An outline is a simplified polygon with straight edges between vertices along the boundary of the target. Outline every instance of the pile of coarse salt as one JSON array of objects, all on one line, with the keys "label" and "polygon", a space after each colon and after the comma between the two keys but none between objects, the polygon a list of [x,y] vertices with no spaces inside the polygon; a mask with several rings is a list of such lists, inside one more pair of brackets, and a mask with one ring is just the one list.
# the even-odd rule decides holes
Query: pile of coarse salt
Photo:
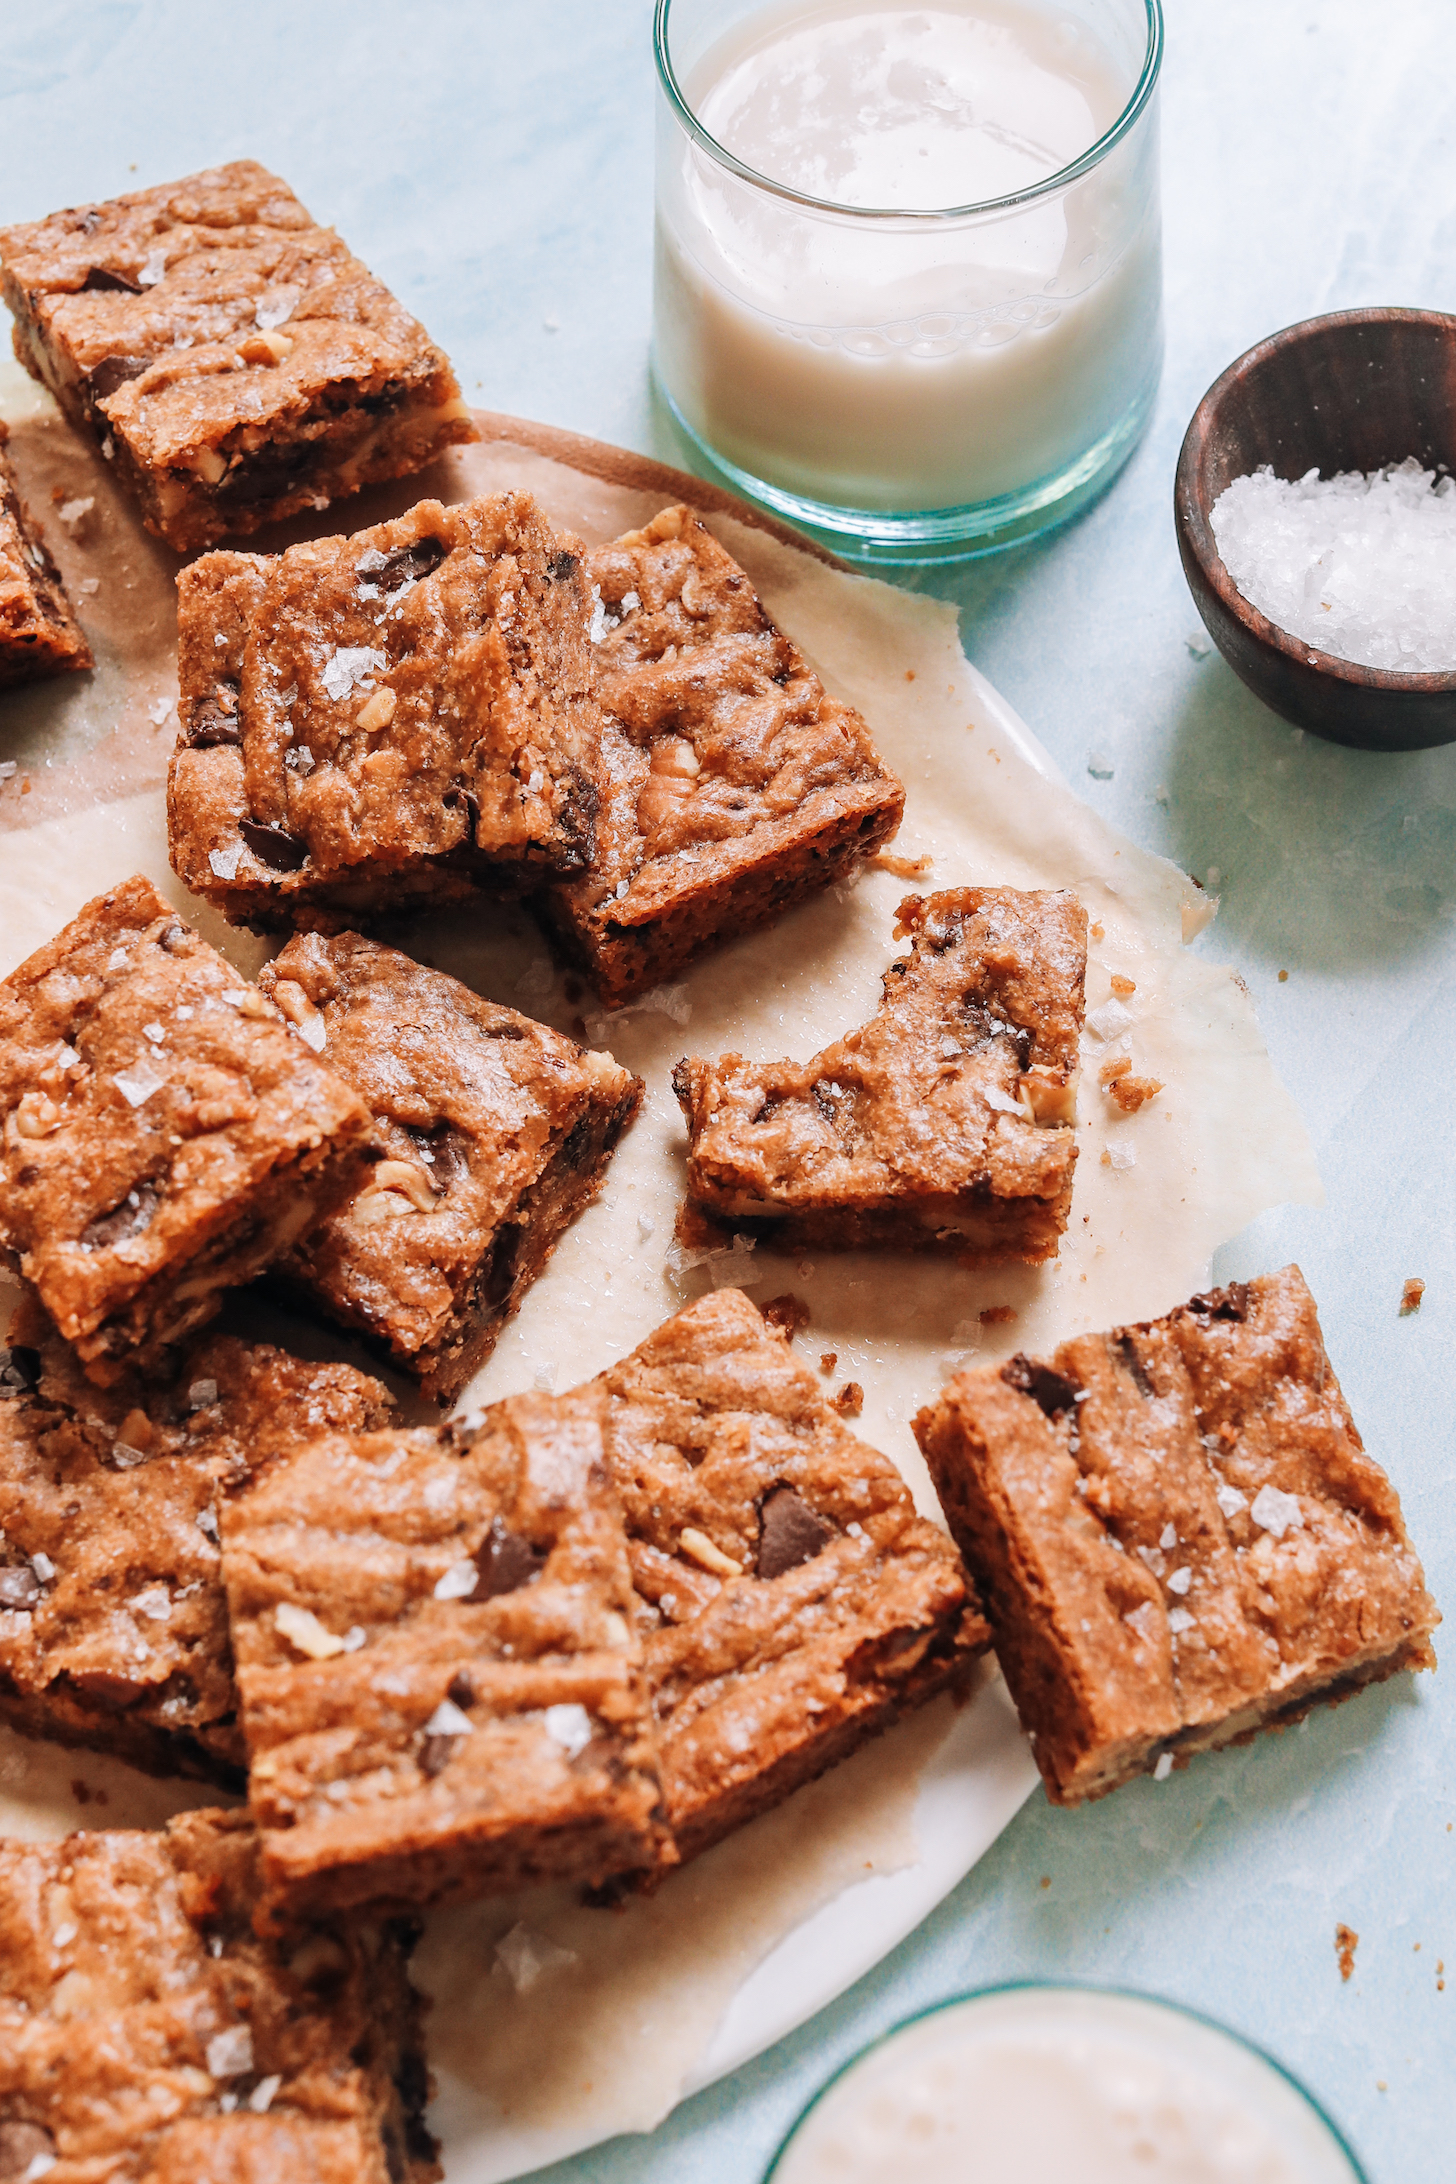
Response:
[{"label": "pile of coarse salt", "polygon": [[1268,465],[1233,481],[1216,501],[1211,518],[1218,550],[1242,596],[1288,634],[1346,660],[1384,670],[1419,672],[1456,671],[1456,478],[1425,470],[1413,457],[1367,475],[1351,471],[1323,481],[1313,469],[1295,483],[1276,478]]}]

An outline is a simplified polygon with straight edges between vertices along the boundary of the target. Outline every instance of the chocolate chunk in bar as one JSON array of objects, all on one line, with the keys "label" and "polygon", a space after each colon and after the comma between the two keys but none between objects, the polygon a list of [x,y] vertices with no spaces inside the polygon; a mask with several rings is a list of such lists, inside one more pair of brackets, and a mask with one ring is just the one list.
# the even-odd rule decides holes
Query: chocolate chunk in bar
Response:
[{"label": "chocolate chunk in bar", "polygon": [[1077,1390],[1067,1377],[1048,1366],[1018,1353],[1001,1368],[1001,1375],[1007,1384],[1031,1396],[1049,1418],[1054,1418],[1071,1409],[1077,1399]]},{"label": "chocolate chunk in bar", "polygon": [[0,231],[0,291],[16,319],[14,345],[21,362],[54,393],[71,422],[97,439],[150,529],[182,553],[422,468],[449,445],[478,437],[450,365],[419,325],[330,229],[317,225],[285,184],[253,161],[239,161],[172,183]]},{"label": "chocolate chunk in bar", "polygon": [[1314,1303],[1297,1268],[1197,1296],[1162,1320],[1066,1341],[1049,1360],[960,1373],[914,1424],[952,1528],[986,1602],[1000,1662],[1053,1801],[1074,1805],[1150,1770],[1161,1777],[1192,1753],[1246,1738],[1398,1672],[1434,1666],[1430,1635],[1438,1620],[1390,1480],[1365,1451],[1324,1349]]},{"label": "chocolate chunk in bar", "polygon": [[766,1497],[761,1506],[761,1530],[755,1570],[760,1579],[771,1580],[813,1558],[835,1537],[835,1527],[809,1508],[790,1487],[777,1487]]}]

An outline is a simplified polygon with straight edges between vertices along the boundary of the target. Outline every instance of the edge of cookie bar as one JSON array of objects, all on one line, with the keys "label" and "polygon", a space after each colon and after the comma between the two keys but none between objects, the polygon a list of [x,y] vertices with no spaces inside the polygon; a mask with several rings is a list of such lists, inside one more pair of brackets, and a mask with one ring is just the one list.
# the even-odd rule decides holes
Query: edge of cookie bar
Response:
[{"label": "edge of cookie bar", "polygon": [[[1077,1657],[1057,1632],[1053,1600],[1044,1583],[1034,1542],[1024,1535],[985,1441],[975,1434],[958,1401],[958,1377],[911,1422],[952,1535],[963,1554],[990,1621],[996,1654],[1020,1719],[1029,1736],[1049,1799],[1070,1806],[1104,1794],[1144,1769],[1148,1760],[1180,1726],[1174,1713],[1131,1735],[1119,1735],[1100,1702],[1105,1694],[1082,1675]],[[1040,1415],[1017,1420],[1037,1438],[1045,1437],[1050,1460],[1062,1455]],[[1133,1592],[1162,1596],[1152,1577],[1131,1563],[1127,1572]],[[1023,1603],[1026,1598],[1042,1603],[1042,1613],[1028,1612]],[[980,1453],[979,1463],[967,1451],[971,1442]]]},{"label": "edge of cookie bar", "polygon": [[809,1248],[959,1254],[975,1267],[1044,1262],[1055,1258],[1070,1215],[1077,1150],[1074,1142],[1065,1182],[1053,1198],[997,1198],[989,1194],[918,1199],[916,1213],[896,1205],[828,1206],[820,1211],[783,1215],[725,1211],[698,1197],[686,1200],[675,1226],[678,1240],[691,1248],[718,1248],[742,1233],[771,1249]]},{"label": "edge of cookie bar", "polygon": [[608,906],[584,900],[591,879],[539,893],[529,905],[560,956],[588,977],[608,1007],[617,1007],[716,948],[776,920],[791,908],[839,881],[859,859],[872,855],[894,834],[903,813],[904,791],[892,777],[883,775],[817,792],[790,820],[776,821],[732,842],[706,845],[716,856],[716,876],[684,888],[668,910],[638,922],[617,918]]},{"label": "edge of cookie bar", "polygon": [[150,1722],[132,1718],[126,1709],[107,1710],[76,1689],[69,1679],[57,1679],[41,1692],[21,1693],[9,1678],[0,1673],[0,1720],[28,1740],[114,1756],[153,1778],[199,1780],[238,1794],[245,1790],[247,1774],[240,1733],[233,1734],[228,1751],[193,1731],[170,1732]]},{"label": "edge of cookie bar", "polygon": [[[69,1337],[92,1378],[103,1379],[120,1363],[156,1364],[164,1351],[214,1316],[227,1289],[250,1281],[290,1247],[305,1227],[312,1225],[355,1190],[370,1160],[366,1118],[354,1128],[299,1153],[270,1172],[265,1187],[254,1194],[245,1209],[187,1259],[161,1271],[90,1328],[76,1328]],[[322,1187],[299,1216],[297,1191],[304,1179]]]},{"label": "edge of cookie bar", "polygon": [[991,1631],[971,1585],[967,1584],[967,1600],[952,1624],[947,1623],[914,1667],[901,1679],[880,1678],[880,1690],[869,1703],[847,1710],[825,1724],[819,1734],[784,1753],[778,1761],[744,1783],[731,1787],[713,1803],[701,1805],[684,1820],[671,1815],[671,1775],[665,1770],[664,1785],[679,1862],[688,1862],[752,1819],[778,1805],[799,1788],[818,1779],[905,1716],[946,1692],[964,1688],[991,1644]]},{"label": "edge of cookie bar", "polygon": [[8,515],[16,527],[21,552],[31,565],[19,573],[30,589],[34,604],[32,612],[18,617],[0,614],[0,689],[11,688],[55,674],[90,671],[95,665],[91,649],[78,623],[58,569],[38,529],[30,523],[20,497],[14,470],[5,452],[8,430],[0,419],[0,515]]},{"label": "edge of cookie bar", "polygon": [[300,930],[341,932],[399,914],[462,904],[492,895],[523,895],[539,885],[540,870],[518,871],[482,860],[478,874],[469,861],[474,852],[454,850],[420,863],[389,866],[378,859],[330,882],[311,883],[299,870],[280,868],[271,873],[261,854],[245,846],[242,855],[265,878],[222,879],[211,866],[210,855],[251,823],[245,791],[243,755],[235,746],[184,747],[180,738],[167,769],[168,861],[187,890],[218,909],[232,925],[262,934]]},{"label": "edge of cookie bar", "polygon": [[374,1322],[333,1299],[322,1287],[285,1268],[276,1268],[269,1279],[293,1301],[360,1335],[369,1351],[417,1380],[422,1394],[446,1409],[491,1355],[501,1333],[551,1259],[563,1234],[600,1192],[608,1160],[640,1109],[645,1083],[629,1074],[627,1087],[617,1099],[588,1098],[572,1127],[554,1132],[540,1171],[518,1196],[497,1229],[474,1280],[434,1339],[413,1350],[390,1340]]},{"label": "edge of cookie bar", "polygon": [[[417,1354],[421,1391],[445,1408],[453,1401],[493,1351],[504,1325],[518,1311],[526,1293],[543,1272],[567,1228],[599,1196],[608,1162],[639,1110],[646,1089],[643,1080],[631,1075],[622,1096],[613,1100],[592,1097],[571,1130],[557,1134],[541,1172],[520,1198],[499,1230],[481,1279],[438,1339]],[[503,1273],[510,1283],[503,1298],[491,1301]],[[502,1257],[500,1243],[514,1229],[515,1239]],[[416,1370],[404,1356],[391,1352],[407,1370]]]},{"label": "edge of cookie bar", "polygon": [[480,1822],[460,1826],[448,1839],[436,1842],[415,1838],[390,1851],[344,1860],[309,1840],[319,1831],[289,1830],[262,1820],[264,1889],[262,1917],[281,1928],[296,1920],[367,1911],[370,1916],[396,1917],[540,1886],[604,1887],[624,1876],[645,1876],[658,1870],[645,1862],[643,1825],[616,1814],[554,1826],[508,1817],[495,1826]]}]

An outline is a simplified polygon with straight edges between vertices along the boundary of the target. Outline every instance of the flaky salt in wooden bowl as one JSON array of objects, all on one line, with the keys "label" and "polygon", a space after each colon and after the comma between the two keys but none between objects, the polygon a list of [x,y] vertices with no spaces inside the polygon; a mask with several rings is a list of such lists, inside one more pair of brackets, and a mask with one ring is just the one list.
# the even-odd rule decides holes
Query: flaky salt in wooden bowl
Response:
[{"label": "flaky salt in wooden bowl", "polygon": [[1247,686],[1284,719],[1330,740],[1370,750],[1408,751],[1456,741],[1456,672],[1404,672],[1363,666],[1318,649],[1276,625],[1242,596],[1220,556],[1210,520],[1215,503],[1231,481],[1269,464],[1278,478],[1299,479],[1314,467],[1325,479],[1346,471],[1371,472],[1414,456],[1427,469],[1456,469],[1456,316],[1399,308],[1373,308],[1329,314],[1288,327],[1243,354],[1215,381],[1193,415],[1181,449],[1175,484],[1175,524],[1183,567],[1201,617],[1217,647]]}]

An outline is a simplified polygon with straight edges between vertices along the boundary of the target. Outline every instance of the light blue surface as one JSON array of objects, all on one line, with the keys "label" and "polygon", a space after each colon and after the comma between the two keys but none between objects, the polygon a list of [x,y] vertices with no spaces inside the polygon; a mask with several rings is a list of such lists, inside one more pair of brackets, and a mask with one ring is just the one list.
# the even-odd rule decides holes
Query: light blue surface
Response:
[{"label": "light blue surface", "polygon": [[[1169,361],[1150,437],[1103,504],[1062,536],[924,585],[961,602],[967,652],[1020,710],[1085,797],[1132,836],[1204,877],[1216,865],[1224,908],[1203,947],[1236,963],[1253,990],[1275,1061],[1309,1118],[1330,1196],[1326,1210],[1270,1214],[1221,1257],[1223,1277],[1300,1260],[1320,1301],[1329,1346],[1368,1441],[1396,1477],[1437,1598],[1456,1608],[1450,1365],[1456,1311],[1451,934],[1456,838],[1456,750],[1390,760],[1295,739],[1208,653],[1178,566],[1170,516],[1173,464],[1188,413],[1219,369],[1258,336],[1327,307],[1396,302],[1456,310],[1456,4],[1438,0],[1169,0],[1164,109]],[[452,353],[471,399],[674,457],[648,390],[652,88],[648,0],[307,1],[119,0],[11,0],[0,16],[0,220],[23,218],[246,153],[277,167],[411,305]],[[955,1989],[1026,1976],[1102,1979],[1184,2000],[1241,2029],[1304,2077],[1355,2142],[1376,2184],[1435,2184],[1456,2174],[1456,1740],[1451,1672],[1382,1688],[1295,1731],[1067,1815],[1036,1798],[950,1900],[878,1971],[789,2042],[685,2106],[652,2138],[622,2140],[550,2172],[555,2184],[749,2184],[812,2089],[867,2037]],[[1342,1986],[1333,1953],[1337,1919],[1361,1932],[1355,1979]],[[1396,1317],[1405,1275],[1430,1283],[1419,1318]],[[1085,772],[1094,749],[1114,762],[1108,782]]]}]

